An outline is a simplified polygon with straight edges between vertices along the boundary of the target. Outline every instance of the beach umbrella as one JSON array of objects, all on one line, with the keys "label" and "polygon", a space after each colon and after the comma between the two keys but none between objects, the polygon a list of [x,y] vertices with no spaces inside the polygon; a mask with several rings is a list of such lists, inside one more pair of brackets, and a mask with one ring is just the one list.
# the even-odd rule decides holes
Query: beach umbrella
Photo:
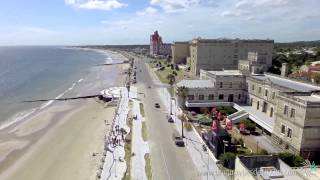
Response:
[{"label": "beach umbrella", "polygon": [[232,121],[228,118],[226,118],[226,127],[225,125],[226,130],[232,130]]}]

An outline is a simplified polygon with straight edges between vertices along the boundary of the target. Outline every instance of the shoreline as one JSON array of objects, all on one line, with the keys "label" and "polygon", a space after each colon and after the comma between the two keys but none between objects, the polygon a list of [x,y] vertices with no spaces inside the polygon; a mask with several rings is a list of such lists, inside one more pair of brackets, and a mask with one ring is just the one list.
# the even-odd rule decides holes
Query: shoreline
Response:
[{"label": "shoreline", "polygon": [[[78,122],[71,117],[76,117],[82,127],[83,132],[89,131],[88,137],[92,136],[96,132],[93,127],[90,131],[90,124],[95,124],[87,122],[83,119],[85,115],[89,115],[95,112],[95,114],[102,114],[105,112],[106,114],[97,117],[100,124],[95,128],[98,128],[97,133],[103,134],[102,138],[107,131],[106,127],[100,125],[106,120],[111,120],[114,114],[112,108],[98,108],[104,106],[92,100],[75,100],[77,101],[63,102],[55,102],[44,108],[22,121],[0,130],[0,179],[10,179],[23,171],[26,172],[26,168],[29,173],[25,175],[32,176],[40,172],[37,168],[29,170],[36,166],[41,169],[43,165],[41,163],[35,164],[34,160],[30,161],[30,159],[37,159],[39,153],[44,151],[45,156],[52,156],[56,151],[46,148],[43,143],[51,147],[54,136],[60,136],[59,131],[69,124]],[[111,82],[108,81],[108,87],[119,86],[123,86],[125,78],[125,75],[121,73],[127,68],[127,64],[117,65],[117,69]],[[84,92],[80,91],[80,93],[96,92],[96,89],[99,89],[97,82],[93,81],[81,87],[86,91]],[[92,138],[89,140],[96,139],[94,146],[102,146],[103,151],[104,140],[97,136]],[[59,137],[63,142],[66,136],[72,134],[76,130],[76,126],[67,131],[64,131],[64,136]],[[101,70],[100,70],[107,74],[113,68],[107,67]],[[63,148],[63,153],[64,154],[73,153],[68,150],[69,148]],[[54,159],[49,158],[47,161],[49,165]],[[92,172],[94,178],[90,177],[91,179],[95,179],[96,172]],[[76,142],[81,146],[82,140]],[[77,114],[82,114],[84,115],[77,117]],[[86,168],[94,166],[94,163],[89,166]],[[84,81],[83,79],[78,81],[78,83]],[[82,159],[80,156],[74,159]],[[87,158],[86,162],[92,162]],[[70,164],[76,164],[73,160]],[[51,168],[53,173],[55,168]],[[95,170],[99,170],[97,166]],[[68,174],[66,171],[62,173]],[[6,146],[7,143],[11,146]],[[96,107],[91,109],[90,107]],[[37,179],[36,177],[31,179]],[[89,177],[83,178],[88,179]],[[93,75],[94,77],[98,75]],[[59,147],[59,142],[57,146]],[[82,147],[81,149],[86,149]]]}]

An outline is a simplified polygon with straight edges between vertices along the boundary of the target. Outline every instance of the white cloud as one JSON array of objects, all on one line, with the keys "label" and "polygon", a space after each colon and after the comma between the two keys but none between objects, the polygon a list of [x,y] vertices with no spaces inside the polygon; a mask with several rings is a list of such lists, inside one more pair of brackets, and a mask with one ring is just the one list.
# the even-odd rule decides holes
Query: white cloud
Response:
[{"label": "white cloud", "polygon": [[151,0],[150,4],[152,5],[161,7],[165,12],[173,12],[181,10],[184,10],[196,5],[200,4],[201,0]]},{"label": "white cloud", "polygon": [[231,11],[223,11],[221,14],[221,16],[226,17],[237,17],[247,15],[249,14],[249,12],[244,10],[235,10]]},{"label": "white cloud", "polygon": [[137,12],[138,15],[147,15],[154,14],[158,12],[158,9],[152,7],[148,7],[142,11]]},{"label": "white cloud", "polygon": [[287,4],[292,2],[296,0],[241,0],[235,4],[235,7],[238,8],[252,8],[265,7],[278,6],[282,6],[287,5]]},{"label": "white cloud", "polygon": [[83,9],[90,9],[105,10],[107,11],[110,10],[125,7],[128,5],[124,3],[122,3],[118,0],[65,0],[65,4],[69,5],[76,8]]}]

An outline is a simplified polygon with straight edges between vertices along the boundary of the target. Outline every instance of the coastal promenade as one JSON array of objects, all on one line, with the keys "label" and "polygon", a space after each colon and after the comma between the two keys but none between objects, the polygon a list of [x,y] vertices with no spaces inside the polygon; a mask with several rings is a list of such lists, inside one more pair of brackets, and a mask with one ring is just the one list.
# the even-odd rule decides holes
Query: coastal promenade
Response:
[{"label": "coastal promenade", "polygon": [[126,123],[129,110],[129,101],[128,92],[126,88],[121,88],[121,97],[117,108],[115,112],[113,120],[111,125],[112,129],[106,136],[105,140],[105,149],[106,151],[105,158],[101,160],[104,162],[101,174],[98,172],[97,176],[104,180],[116,180],[123,177],[126,171],[128,166],[124,160],[125,157],[124,142],[123,134],[121,133],[120,129],[124,129],[128,135],[131,130]]}]

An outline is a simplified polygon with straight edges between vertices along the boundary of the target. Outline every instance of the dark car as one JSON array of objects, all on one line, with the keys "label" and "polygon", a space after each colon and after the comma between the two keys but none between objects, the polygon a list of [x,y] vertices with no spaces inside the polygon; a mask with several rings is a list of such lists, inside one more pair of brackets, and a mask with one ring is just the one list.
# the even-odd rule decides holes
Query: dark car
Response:
[{"label": "dark car", "polygon": [[155,103],[155,108],[160,108],[160,107],[159,103]]},{"label": "dark car", "polygon": [[173,123],[174,123],[174,119],[173,115],[170,115],[168,118],[168,122]]},{"label": "dark car", "polygon": [[173,133],[172,137],[175,144],[180,147],[184,147],[185,145],[185,144],[182,137],[177,133]]}]

